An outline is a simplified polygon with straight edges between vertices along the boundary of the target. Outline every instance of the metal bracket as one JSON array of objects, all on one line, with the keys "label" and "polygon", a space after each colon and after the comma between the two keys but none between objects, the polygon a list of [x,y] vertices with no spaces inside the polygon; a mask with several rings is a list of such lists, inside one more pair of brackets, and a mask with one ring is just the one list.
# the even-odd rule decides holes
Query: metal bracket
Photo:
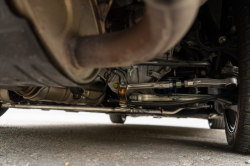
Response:
[{"label": "metal bracket", "polygon": [[236,112],[238,112],[238,105],[233,105],[233,103],[231,101],[219,98],[215,101],[220,104],[221,104],[221,105],[223,109],[228,109],[232,110]]},{"label": "metal bracket", "polygon": [[127,80],[129,83],[130,80],[131,75],[132,77],[132,72],[136,69],[138,69],[138,66],[134,65],[135,66],[131,66],[132,68],[127,69]]},{"label": "metal bracket", "polygon": [[151,70],[150,70],[147,72],[148,76],[153,77],[157,79],[159,79],[161,75],[161,74]]},{"label": "metal bracket", "polygon": [[238,112],[238,105],[233,105],[227,106],[228,105],[224,106],[228,109],[229,109],[235,112]]}]

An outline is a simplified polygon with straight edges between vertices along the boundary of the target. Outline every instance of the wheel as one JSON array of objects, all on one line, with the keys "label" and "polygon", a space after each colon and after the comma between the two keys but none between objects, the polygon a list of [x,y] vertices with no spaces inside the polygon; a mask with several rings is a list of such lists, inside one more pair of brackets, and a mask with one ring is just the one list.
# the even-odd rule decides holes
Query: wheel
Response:
[{"label": "wheel", "polygon": [[239,86],[238,107],[238,111],[237,113],[233,111],[229,110],[225,110],[224,116],[225,122],[225,128],[227,140],[228,144],[235,150],[239,152],[246,153],[250,154],[250,104],[250,68],[249,70],[250,62],[250,18],[250,0],[232,0],[232,4],[235,17],[236,26],[238,38],[238,44],[239,66]]},{"label": "wheel", "polygon": [[210,129],[225,129],[225,126],[224,117],[218,117],[220,118],[213,119],[209,119],[208,121]]},{"label": "wheel", "polygon": [[109,115],[110,117],[111,122],[113,123],[117,123],[124,124],[126,120],[126,116],[124,115],[111,115],[113,114]]},{"label": "wheel", "polygon": [[7,108],[0,108],[0,117],[9,109]]}]

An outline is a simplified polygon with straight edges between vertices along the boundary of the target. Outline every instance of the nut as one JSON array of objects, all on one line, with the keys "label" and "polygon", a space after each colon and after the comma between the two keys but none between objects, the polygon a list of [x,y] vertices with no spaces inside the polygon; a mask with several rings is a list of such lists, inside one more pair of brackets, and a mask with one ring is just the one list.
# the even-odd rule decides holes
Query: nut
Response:
[{"label": "nut", "polygon": [[130,98],[129,99],[132,101],[138,101],[138,96],[136,95],[132,95],[128,97]]},{"label": "nut", "polygon": [[172,81],[169,81],[169,88],[173,88],[174,84]]},{"label": "nut", "polygon": [[126,87],[126,83],[125,82],[121,82],[120,85],[120,87]]},{"label": "nut", "polygon": [[189,84],[187,80],[184,81],[184,86],[187,87],[189,86]]},{"label": "nut", "polygon": [[182,86],[182,82],[180,81],[176,81],[176,86],[177,88],[181,88]]}]

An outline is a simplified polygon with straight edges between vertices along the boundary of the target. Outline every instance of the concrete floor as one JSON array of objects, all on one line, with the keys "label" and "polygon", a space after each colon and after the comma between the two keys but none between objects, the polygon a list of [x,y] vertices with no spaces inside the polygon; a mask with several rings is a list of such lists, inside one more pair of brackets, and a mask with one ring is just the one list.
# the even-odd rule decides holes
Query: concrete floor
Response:
[{"label": "concrete floor", "polygon": [[111,124],[107,115],[103,114],[79,113],[70,113],[55,111],[25,110],[18,110],[10,109],[0,120],[0,166],[9,166],[16,165],[25,166],[46,165],[50,166],[55,165],[69,166],[80,165],[109,165],[113,166],[134,165],[209,165],[250,165],[246,163],[250,158],[250,156],[239,154],[232,152],[227,144],[224,131],[222,130],[209,130],[208,125],[206,120],[192,119],[183,119],[167,118],[157,119],[150,117],[133,118],[129,117],[125,125],[117,125]]}]

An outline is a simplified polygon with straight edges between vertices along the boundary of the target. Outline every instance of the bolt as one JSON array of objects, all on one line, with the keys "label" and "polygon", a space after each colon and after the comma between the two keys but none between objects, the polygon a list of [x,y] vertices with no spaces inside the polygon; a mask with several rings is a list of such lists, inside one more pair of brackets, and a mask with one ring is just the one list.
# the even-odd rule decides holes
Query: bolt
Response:
[{"label": "bolt", "polygon": [[233,66],[231,62],[229,60],[226,64],[226,66]]},{"label": "bolt", "polygon": [[82,97],[78,94],[73,94],[73,99],[80,99]]},{"label": "bolt", "polygon": [[205,76],[206,75],[206,71],[204,70],[202,70],[201,73],[201,75]]},{"label": "bolt", "polygon": [[120,86],[118,85],[120,84],[116,83],[112,86],[116,89]]},{"label": "bolt", "polygon": [[121,86],[125,86],[126,85],[125,82],[121,82],[120,84]]},{"label": "bolt", "polygon": [[120,103],[120,105],[119,103],[120,107],[125,108],[128,106],[125,104]]},{"label": "bolt", "polygon": [[239,72],[238,67],[236,67],[232,70],[234,70],[234,72],[238,72],[238,70]]},{"label": "bolt", "polygon": [[108,20],[106,22],[106,28],[108,29],[112,26],[112,22]]},{"label": "bolt", "polygon": [[165,70],[168,71],[170,70],[170,67],[166,66]]},{"label": "bolt", "polygon": [[227,39],[225,36],[221,36],[219,39],[219,44],[222,45],[226,43]]},{"label": "bolt", "polygon": [[177,97],[176,99],[174,96],[173,101],[177,101]]},{"label": "bolt", "polygon": [[104,78],[107,79],[108,75],[109,75],[107,71],[104,75]]}]

